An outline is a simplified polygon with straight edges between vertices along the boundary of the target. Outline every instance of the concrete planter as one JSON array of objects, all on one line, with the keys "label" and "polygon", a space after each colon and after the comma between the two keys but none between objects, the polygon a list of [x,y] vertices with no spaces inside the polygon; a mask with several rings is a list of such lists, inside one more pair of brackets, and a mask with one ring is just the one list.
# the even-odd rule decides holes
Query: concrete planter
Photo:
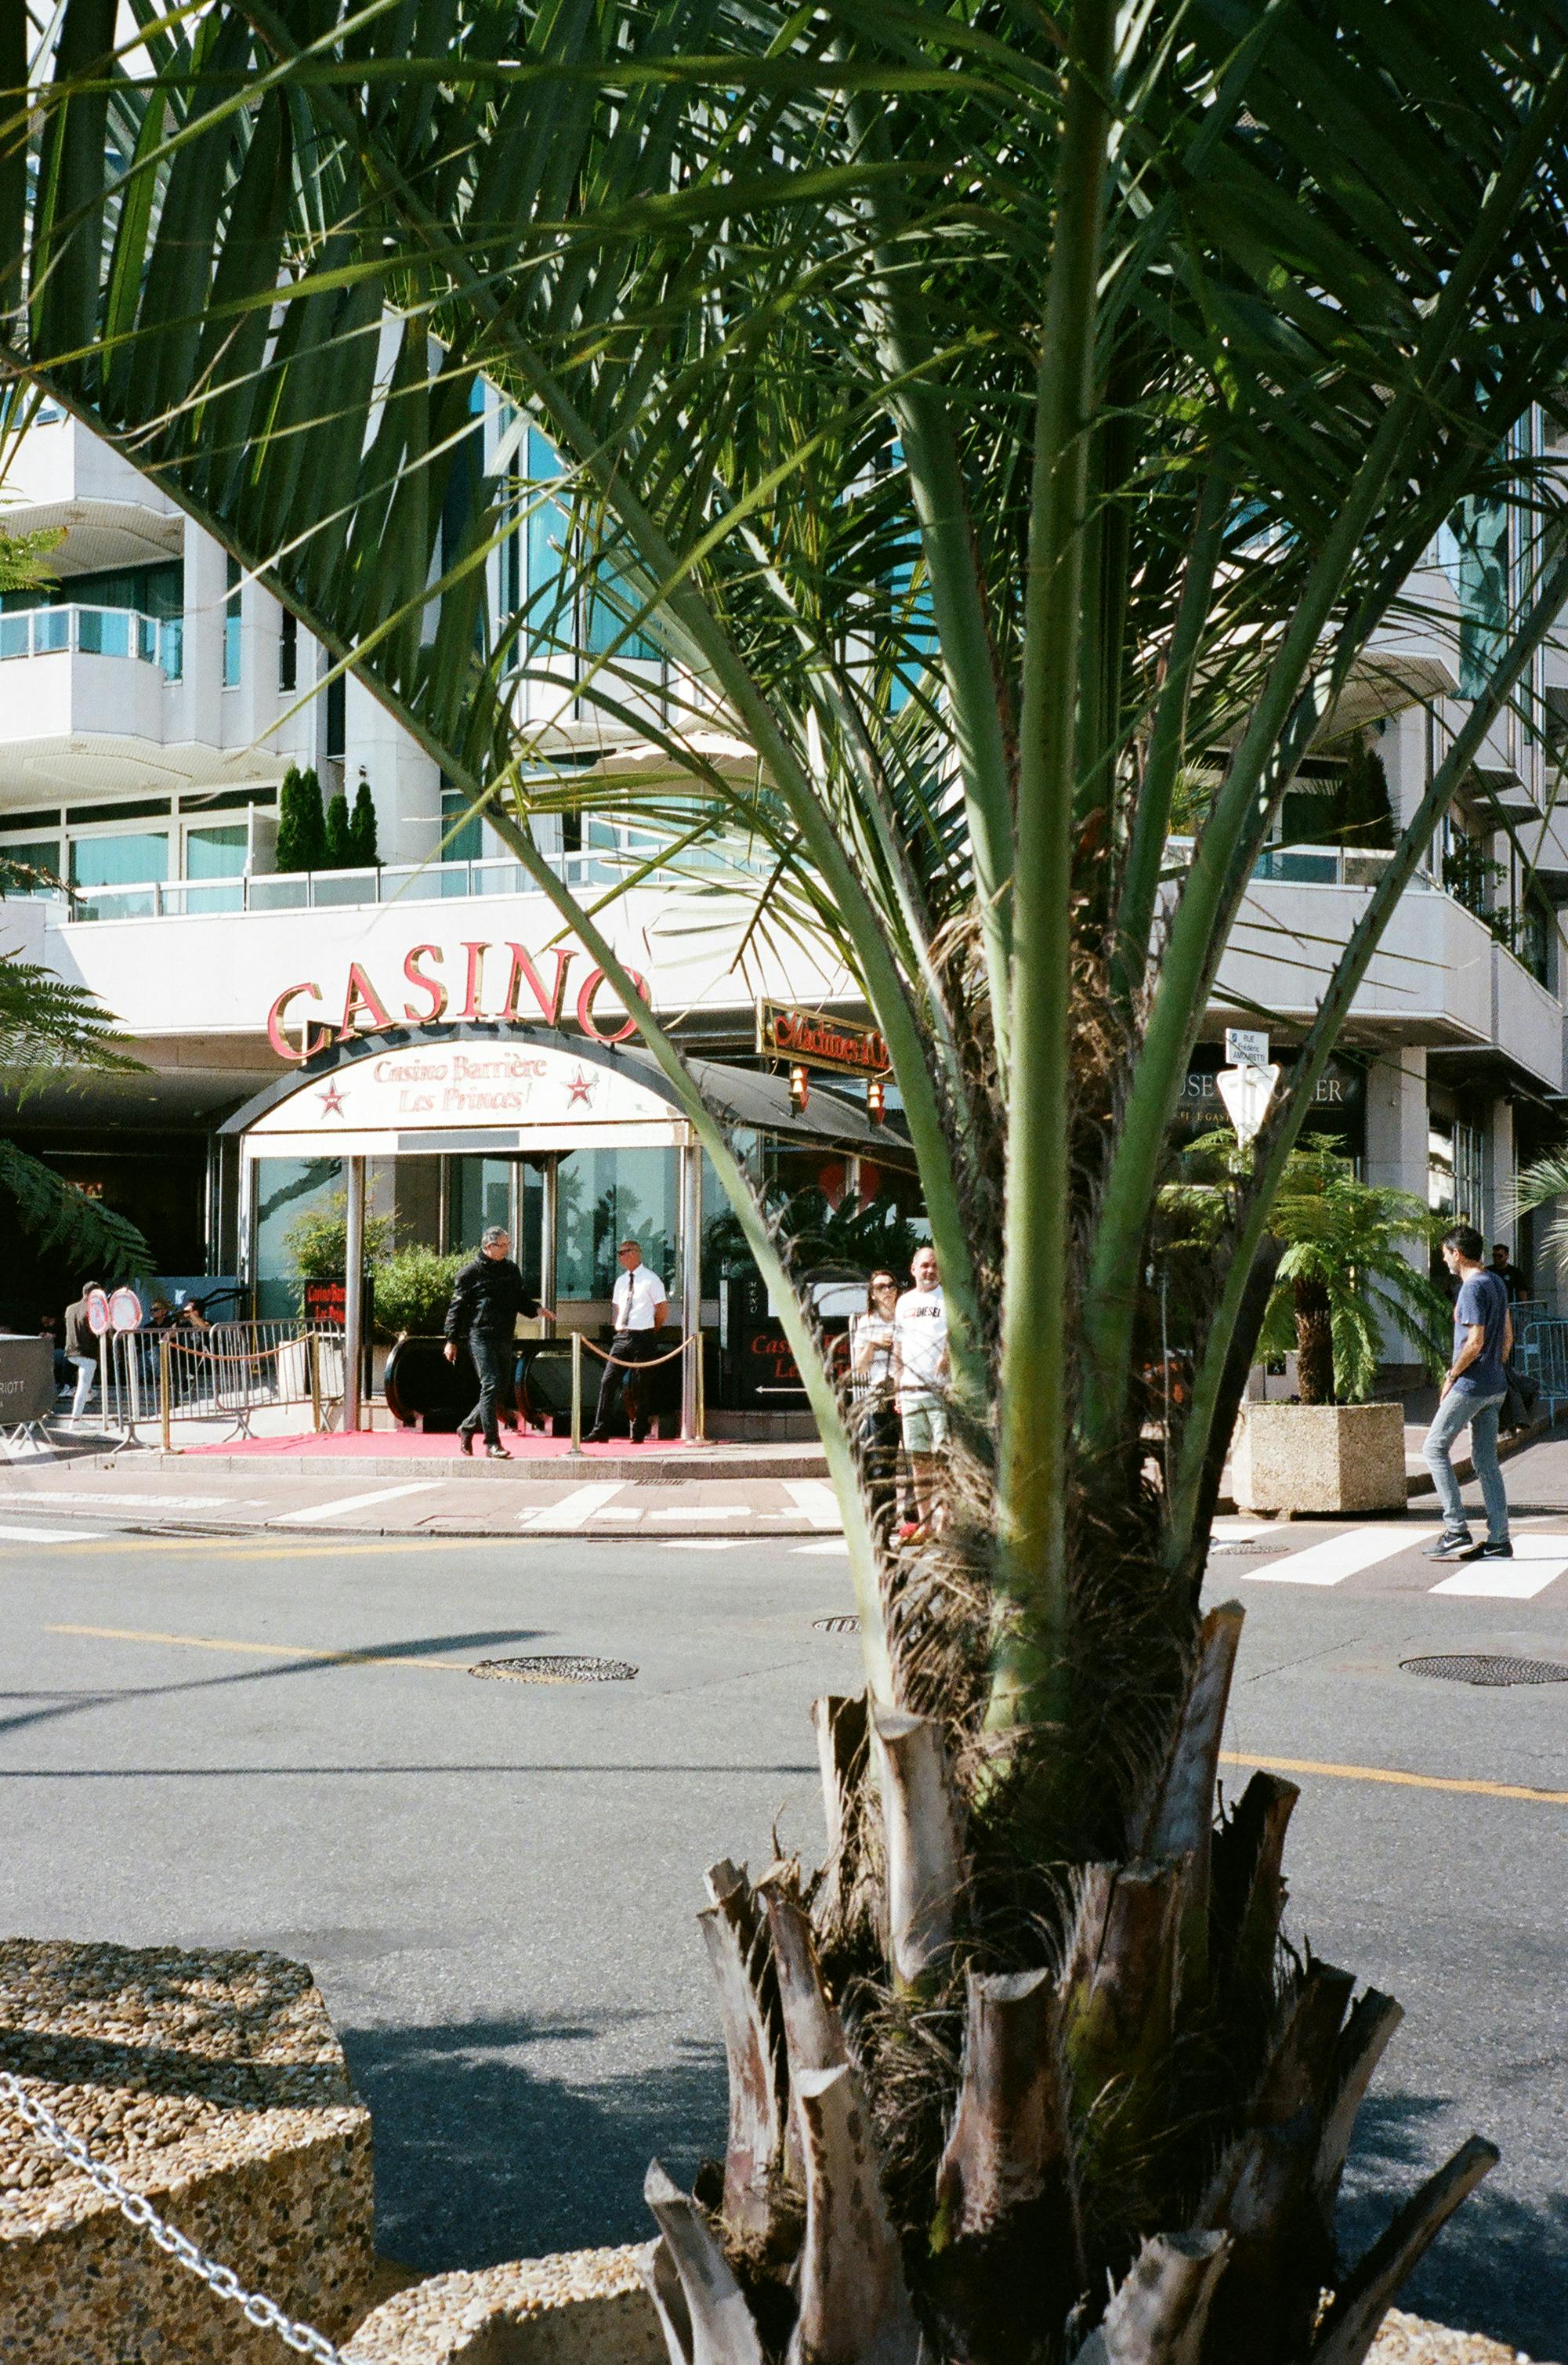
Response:
[{"label": "concrete planter", "polygon": [[1233,1491],[1238,1510],[1258,1512],[1356,1513],[1402,1508],[1406,1500],[1403,1407],[1397,1402],[1350,1406],[1315,1406],[1254,1403],[1244,1406],[1232,1454]]},{"label": "concrete planter", "polygon": [[666,2346],[641,2273],[649,2245],[566,2253],[472,2271],[450,2272],[413,2285],[384,2303],[366,2318],[344,2350],[345,2365],[666,2365]]}]

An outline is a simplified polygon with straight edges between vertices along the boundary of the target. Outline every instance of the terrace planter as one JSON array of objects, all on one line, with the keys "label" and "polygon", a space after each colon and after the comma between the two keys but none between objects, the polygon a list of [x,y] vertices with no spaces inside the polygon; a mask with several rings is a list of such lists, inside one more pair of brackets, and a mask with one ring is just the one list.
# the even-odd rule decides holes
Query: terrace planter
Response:
[{"label": "terrace planter", "polygon": [[1358,1513],[1403,1508],[1407,1498],[1403,1406],[1398,1403],[1314,1406],[1254,1402],[1244,1406],[1231,1457],[1233,1493],[1238,1510],[1254,1512]]}]

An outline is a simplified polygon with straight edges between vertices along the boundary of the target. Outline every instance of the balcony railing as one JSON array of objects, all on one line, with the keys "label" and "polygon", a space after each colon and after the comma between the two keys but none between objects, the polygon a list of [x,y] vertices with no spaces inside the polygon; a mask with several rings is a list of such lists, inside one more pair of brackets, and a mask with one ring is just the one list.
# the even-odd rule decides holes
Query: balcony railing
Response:
[{"label": "balcony railing", "polygon": [[[384,904],[404,898],[411,902],[527,894],[540,891],[521,864],[503,857],[311,873],[252,874],[214,880],[143,882],[45,891],[49,901],[69,901],[71,920],[89,922],[248,913],[267,913]],[[605,888],[642,869],[642,858],[610,850],[555,857],[551,868],[571,889]],[[681,868],[644,871],[639,882],[666,889],[690,887],[700,867],[710,882],[742,867],[725,858],[703,866],[689,852],[681,857]]]},{"label": "balcony railing", "polygon": [[[1377,884],[1394,856],[1387,850],[1354,850],[1327,845],[1268,846],[1254,865],[1252,875],[1256,880],[1370,888]],[[1191,862],[1194,841],[1190,837],[1173,837],[1167,841],[1168,862],[1172,872],[1185,869]],[[1433,891],[1439,883],[1424,867],[1414,874],[1406,891]]]},{"label": "balcony railing", "polygon": [[166,680],[180,680],[183,671],[183,619],[160,619],[133,611],[70,604],[0,613],[0,660],[67,653],[135,659],[160,667]]}]

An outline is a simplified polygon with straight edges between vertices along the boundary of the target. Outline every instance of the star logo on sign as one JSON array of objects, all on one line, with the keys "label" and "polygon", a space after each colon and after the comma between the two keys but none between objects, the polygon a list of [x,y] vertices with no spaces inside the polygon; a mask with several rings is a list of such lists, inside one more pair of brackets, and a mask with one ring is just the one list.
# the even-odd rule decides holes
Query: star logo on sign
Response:
[{"label": "star logo on sign", "polygon": [[579,1064],[577,1073],[567,1083],[569,1108],[580,1102],[588,1105],[597,1079],[585,1076]]},{"label": "star logo on sign", "polygon": [[342,1115],[345,1096],[334,1082],[319,1095],[324,1115]]}]

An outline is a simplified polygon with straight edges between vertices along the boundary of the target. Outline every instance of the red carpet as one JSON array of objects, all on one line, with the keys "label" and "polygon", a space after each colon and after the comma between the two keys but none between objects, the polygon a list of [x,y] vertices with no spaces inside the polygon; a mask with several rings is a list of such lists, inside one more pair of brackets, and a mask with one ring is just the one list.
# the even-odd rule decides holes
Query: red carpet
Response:
[{"label": "red carpet", "polygon": [[[375,1429],[344,1434],[333,1432],[231,1440],[184,1449],[188,1455],[308,1456],[335,1459],[361,1456],[462,1460],[458,1438],[453,1433],[440,1434],[404,1429]],[[544,1437],[533,1430],[522,1436],[502,1429],[503,1441],[510,1457],[520,1462],[554,1461],[570,1453],[570,1440]],[[676,1440],[646,1440],[635,1445],[624,1438],[600,1445],[584,1442],[584,1457],[667,1454]]]}]

